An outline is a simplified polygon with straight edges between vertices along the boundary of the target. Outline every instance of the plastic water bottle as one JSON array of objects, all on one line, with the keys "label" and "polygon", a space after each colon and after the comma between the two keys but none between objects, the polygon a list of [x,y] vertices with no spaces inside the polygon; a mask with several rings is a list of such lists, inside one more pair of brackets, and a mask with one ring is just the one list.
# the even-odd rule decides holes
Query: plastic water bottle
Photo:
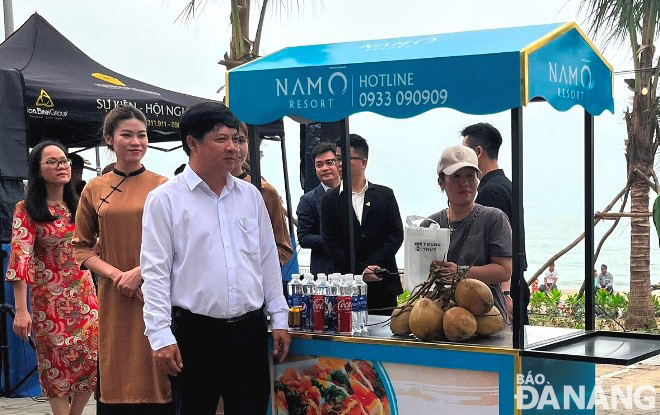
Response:
[{"label": "plastic water bottle", "polygon": [[365,332],[369,330],[366,326],[368,323],[367,293],[367,286],[363,279],[363,275],[355,275],[354,289],[357,293],[359,303],[360,323],[360,332]]},{"label": "plastic water bottle", "polygon": [[292,274],[292,280],[288,283],[289,305],[291,307],[302,307],[302,297],[303,293],[302,288],[302,283],[299,274]]},{"label": "plastic water bottle", "polygon": [[336,275],[331,275],[329,278],[329,293],[325,296],[326,312],[326,326],[327,324],[326,332],[337,332],[337,297],[340,293],[340,286],[339,277]]},{"label": "plastic water bottle", "polygon": [[352,280],[353,282],[352,274],[348,274],[340,276],[339,292],[337,299],[337,314],[338,324],[337,332],[341,334],[352,334],[352,299],[353,287]]},{"label": "plastic water bottle", "polygon": [[302,314],[302,330],[312,330],[312,320],[313,300],[313,296],[315,292],[315,284],[313,280],[313,274],[305,274],[302,284],[302,307],[303,305]]},{"label": "plastic water bottle", "polygon": [[312,331],[321,333],[326,331],[327,326],[326,297],[329,293],[329,286],[327,278],[324,274],[318,274],[317,280],[312,298]]},{"label": "plastic water bottle", "polygon": [[357,334],[361,333],[363,328],[362,321],[363,317],[361,311],[360,299],[359,294],[359,287],[355,284],[357,284],[357,276],[356,274],[350,282],[352,286],[351,306],[352,304],[352,333]]}]

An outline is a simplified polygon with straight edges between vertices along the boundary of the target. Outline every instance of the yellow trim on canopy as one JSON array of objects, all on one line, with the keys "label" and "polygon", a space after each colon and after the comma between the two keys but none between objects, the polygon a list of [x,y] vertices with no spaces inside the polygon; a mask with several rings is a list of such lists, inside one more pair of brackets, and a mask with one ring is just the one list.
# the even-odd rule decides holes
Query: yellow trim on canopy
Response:
[{"label": "yellow trim on canopy", "polygon": [[[573,29],[575,29],[601,60],[610,70],[613,74],[613,68],[598,49],[577,24],[576,22],[568,22],[552,31],[535,41],[524,47],[521,51],[521,66],[522,102],[525,107],[529,102],[529,55],[544,46]],[[614,90],[613,83],[613,75],[612,78],[612,91]]]}]

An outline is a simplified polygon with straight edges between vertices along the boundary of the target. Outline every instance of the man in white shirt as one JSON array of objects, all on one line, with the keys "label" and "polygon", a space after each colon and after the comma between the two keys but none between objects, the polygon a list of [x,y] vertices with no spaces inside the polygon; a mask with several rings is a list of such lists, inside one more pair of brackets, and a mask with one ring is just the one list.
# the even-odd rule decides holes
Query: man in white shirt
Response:
[{"label": "man in white shirt", "polygon": [[558,272],[553,261],[549,266],[544,275],[544,284],[538,289],[542,292],[550,292],[557,289]]},{"label": "man in white shirt", "polygon": [[283,295],[278,257],[271,225],[263,199],[254,186],[230,175],[238,159],[238,121],[223,104],[207,102],[192,106],[181,116],[180,129],[184,150],[189,156],[189,163],[182,173],[150,193],[144,207],[141,260],[143,283],[145,329],[159,367],[171,376],[173,395],[177,415],[214,415],[219,397],[223,397],[226,414],[266,414],[270,391],[269,359],[267,348],[267,329],[263,308],[271,317],[274,354],[282,360],[287,356],[290,340],[287,323],[288,307]]}]

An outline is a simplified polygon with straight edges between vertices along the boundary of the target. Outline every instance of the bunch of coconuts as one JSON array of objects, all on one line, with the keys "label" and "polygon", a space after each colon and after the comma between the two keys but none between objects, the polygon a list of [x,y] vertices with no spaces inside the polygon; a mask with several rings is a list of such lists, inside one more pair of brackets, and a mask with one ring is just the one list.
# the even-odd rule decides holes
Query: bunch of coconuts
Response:
[{"label": "bunch of coconuts", "polygon": [[407,335],[411,333],[421,340],[426,341],[445,338],[451,341],[464,341],[476,335],[483,336],[489,336],[504,330],[504,320],[499,311],[494,305],[493,295],[489,287],[484,283],[476,279],[466,278],[464,274],[459,272],[451,273],[443,271],[433,263],[428,281],[419,285],[412,291],[409,301],[394,309],[390,322],[391,331],[398,335]]}]

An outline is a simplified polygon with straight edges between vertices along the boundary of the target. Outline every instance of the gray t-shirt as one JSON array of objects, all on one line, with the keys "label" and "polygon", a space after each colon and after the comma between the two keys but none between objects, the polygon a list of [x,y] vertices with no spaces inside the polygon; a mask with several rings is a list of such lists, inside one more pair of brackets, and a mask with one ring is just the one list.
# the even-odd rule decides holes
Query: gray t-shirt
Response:
[{"label": "gray t-shirt", "polygon": [[[490,257],[512,257],[512,231],[507,217],[502,211],[496,208],[487,207],[477,204],[471,214],[462,221],[452,221],[451,228],[450,245],[447,260],[462,265],[472,265],[481,266],[491,263]],[[435,221],[443,228],[449,227],[445,209],[428,217]],[[473,216],[475,216],[470,227],[469,224]],[[462,247],[460,245],[464,239]]]},{"label": "gray t-shirt", "polygon": [[[451,226],[450,246],[447,256],[447,261],[466,266],[480,266],[490,264],[492,257],[512,257],[512,232],[508,218],[501,210],[476,204],[474,210],[464,219],[460,221],[452,221]],[[499,284],[489,284],[495,299],[495,304],[507,322],[507,314],[503,295]],[[446,211],[445,209],[428,217],[435,221],[443,228],[449,228]],[[429,226],[431,222],[425,221],[421,226]]]}]

